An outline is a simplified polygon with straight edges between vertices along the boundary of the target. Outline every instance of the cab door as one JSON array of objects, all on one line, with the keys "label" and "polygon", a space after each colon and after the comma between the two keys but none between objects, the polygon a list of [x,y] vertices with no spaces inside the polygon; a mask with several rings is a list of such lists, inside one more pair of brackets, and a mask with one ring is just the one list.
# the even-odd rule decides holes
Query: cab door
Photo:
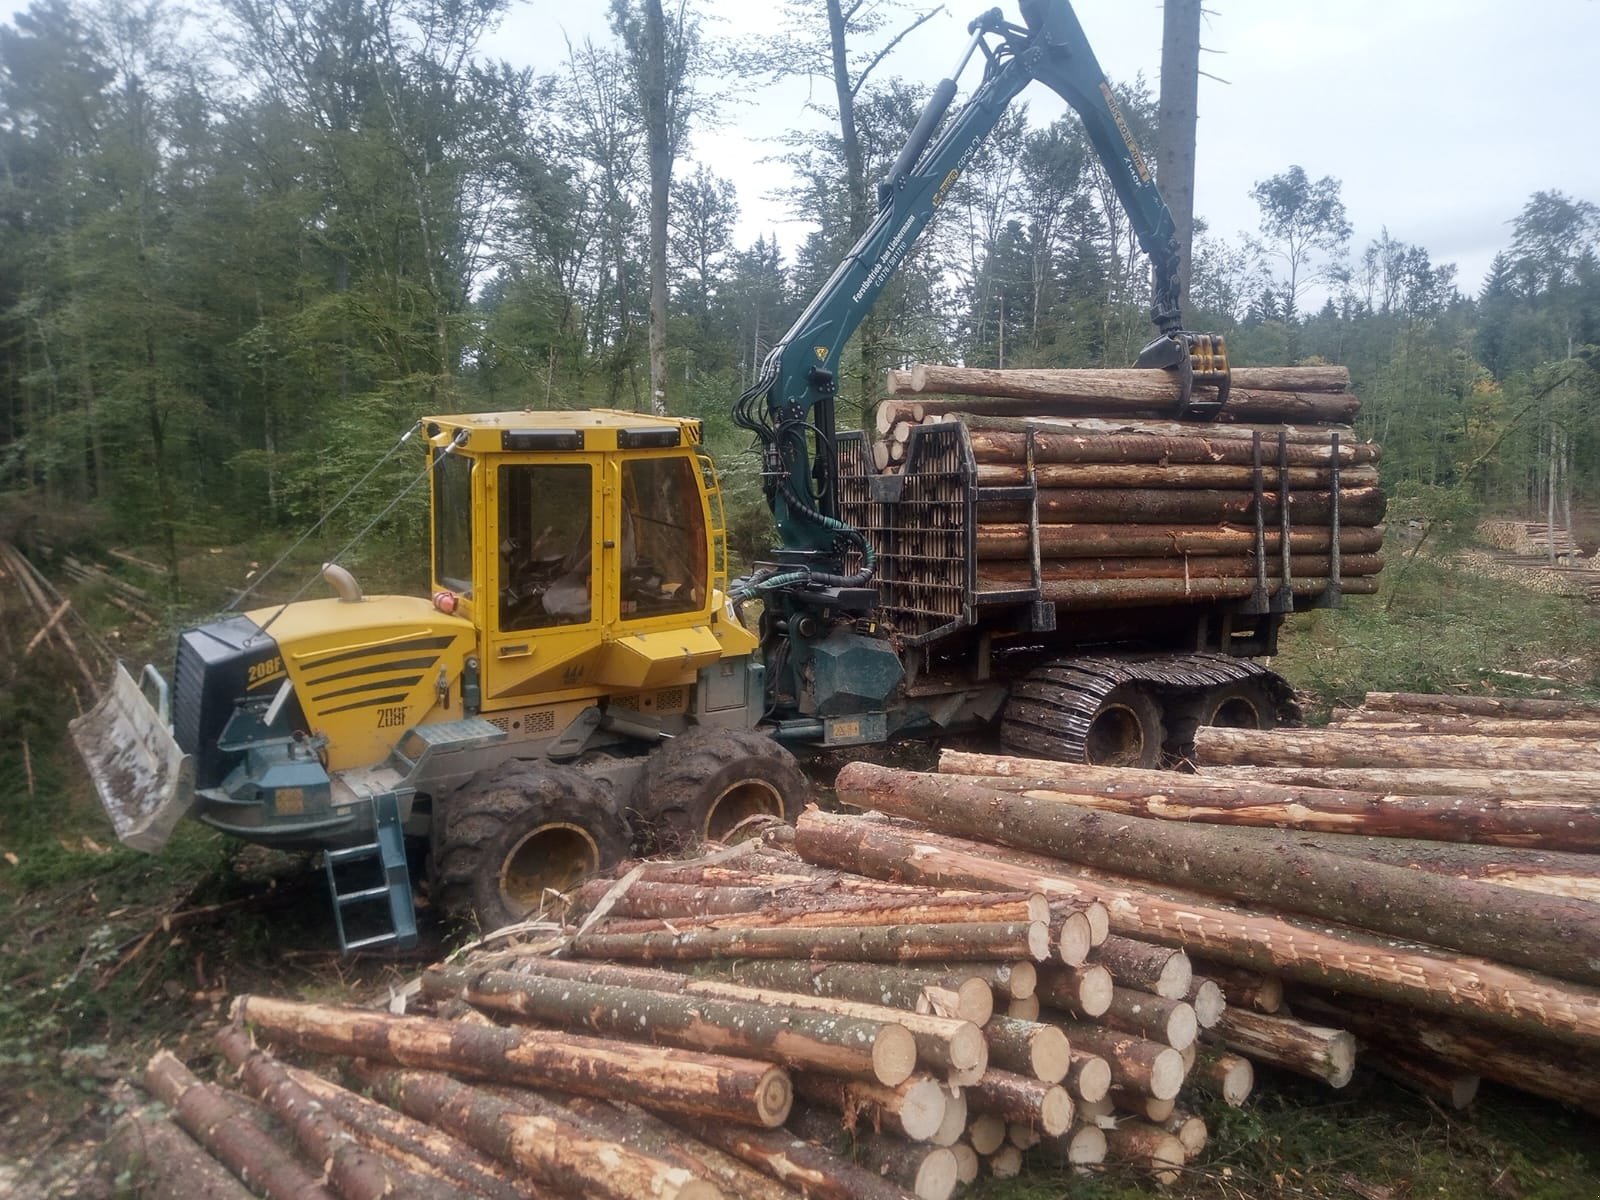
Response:
[{"label": "cab door", "polygon": [[527,703],[530,698],[559,699],[592,690],[592,661],[600,647],[603,616],[601,596],[602,531],[605,518],[598,459],[573,455],[542,455],[536,460],[487,462],[485,508],[490,519],[483,574],[490,584],[478,601],[488,631],[486,660],[483,667],[485,709]]}]

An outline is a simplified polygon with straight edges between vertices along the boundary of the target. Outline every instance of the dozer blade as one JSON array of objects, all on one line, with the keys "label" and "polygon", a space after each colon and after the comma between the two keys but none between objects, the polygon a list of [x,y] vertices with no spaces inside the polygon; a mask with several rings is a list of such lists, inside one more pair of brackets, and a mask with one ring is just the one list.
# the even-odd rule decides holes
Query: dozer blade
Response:
[{"label": "dozer blade", "polygon": [[[69,723],[71,734],[121,842],[135,849],[150,852],[160,851],[193,803],[194,760],[181,750],[169,729],[165,714],[152,705],[128,670],[119,662],[111,688],[92,710]],[[145,670],[161,686],[165,708],[165,684],[151,667]]]}]

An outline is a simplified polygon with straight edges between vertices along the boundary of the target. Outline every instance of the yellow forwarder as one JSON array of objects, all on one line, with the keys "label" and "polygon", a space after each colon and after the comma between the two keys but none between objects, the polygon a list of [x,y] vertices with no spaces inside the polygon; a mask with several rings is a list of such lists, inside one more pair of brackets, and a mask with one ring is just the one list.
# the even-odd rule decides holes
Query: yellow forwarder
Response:
[{"label": "yellow forwarder", "polygon": [[[421,423],[432,457],[432,597],[366,597],[344,568],[324,569],[337,598],[304,601],[215,620],[181,634],[170,703],[158,672],[145,668],[161,694],[154,708],[124,668],[102,704],[74,724],[74,734],[124,842],[158,850],[185,813],[246,840],[282,847],[326,848],[342,938],[349,946],[415,936],[404,839],[428,838],[438,899],[493,926],[522,916],[545,894],[627,851],[630,835],[718,836],[751,815],[789,816],[805,791],[803,778],[789,753],[754,731],[764,698],[755,638],[734,619],[727,602],[721,502],[712,463],[699,452],[699,422],[620,412],[442,415]],[[346,939],[343,916],[368,900],[390,919],[379,934]],[[368,878],[345,882],[366,863]]]}]

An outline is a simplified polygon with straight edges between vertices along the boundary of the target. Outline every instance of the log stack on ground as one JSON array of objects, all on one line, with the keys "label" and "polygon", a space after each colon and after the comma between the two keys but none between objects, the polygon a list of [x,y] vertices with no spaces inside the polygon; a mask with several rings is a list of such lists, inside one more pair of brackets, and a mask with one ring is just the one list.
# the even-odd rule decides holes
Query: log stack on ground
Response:
[{"label": "log stack on ground", "polygon": [[[1118,1164],[1161,1180],[1204,1155],[1203,1103],[1246,1104],[1259,1065],[1342,1087],[1363,1063],[1444,1105],[1468,1104],[1482,1078],[1600,1113],[1600,986],[1585,955],[1600,926],[1600,819],[1566,798],[1571,772],[1456,765],[1442,794],[1434,768],[1359,767],[1338,786],[1241,778],[1245,765],[1166,775],[946,751],[935,776],[851,764],[837,778],[838,798],[861,816],[807,811],[789,835],[698,860],[630,863],[581,891],[565,938],[485,948],[423,974],[412,1000],[426,1016],[242,997],[219,1046],[240,1074],[205,1084],[167,1054],[152,1061],[148,1081],[194,1142],[162,1129],[139,1137],[175,1147],[163,1169],[217,1188],[213,1159],[269,1197],[472,1195],[501,1200],[554,1196],[943,1197],[981,1175]],[[1407,718],[1587,721],[1594,711],[1377,697],[1322,738]],[[1407,770],[1428,777],[1412,793],[1391,786]]]}]

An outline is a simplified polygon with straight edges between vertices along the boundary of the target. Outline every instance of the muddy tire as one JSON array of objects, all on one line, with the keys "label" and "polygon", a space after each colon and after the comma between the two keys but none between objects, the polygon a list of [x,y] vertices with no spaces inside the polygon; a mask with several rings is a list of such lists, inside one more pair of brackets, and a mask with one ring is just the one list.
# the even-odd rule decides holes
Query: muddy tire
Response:
[{"label": "muddy tire", "polygon": [[566,892],[590,875],[619,861],[628,853],[632,834],[620,804],[604,787],[575,769],[556,765],[515,762],[482,774],[442,802],[442,832],[437,842],[434,877],[439,904],[447,917],[475,920],[482,931],[488,931],[524,919],[551,891]]},{"label": "muddy tire", "polygon": [[630,810],[641,852],[672,852],[704,840],[724,840],[746,819],[765,815],[791,823],[805,803],[809,785],[792,754],[769,737],[750,731],[695,727],[652,751],[633,791]]},{"label": "muddy tire", "polygon": [[1139,684],[1120,683],[1101,693],[1094,677],[1064,664],[1045,664],[1014,684],[1001,719],[1001,742],[1007,752],[1052,760],[1106,766],[1160,767],[1165,733],[1163,711],[1155,696]]},{"label": "muddy tire", "polygon": [[1244,679],[1215,688],[1206,693],[1200,704],[1199,725],[1228,728],[1270,730],[1281,725],[1278,701],[1264,681]]},{"label": "muddy tire", "polygon": [[1091,719],[1084,746],[1084,762],[1099,766],[1119,766],[1155,769],[1161,766],[1164,729],[1162,708],[1151,694],[1137,685],[1120,684],[1107,693]]}]

